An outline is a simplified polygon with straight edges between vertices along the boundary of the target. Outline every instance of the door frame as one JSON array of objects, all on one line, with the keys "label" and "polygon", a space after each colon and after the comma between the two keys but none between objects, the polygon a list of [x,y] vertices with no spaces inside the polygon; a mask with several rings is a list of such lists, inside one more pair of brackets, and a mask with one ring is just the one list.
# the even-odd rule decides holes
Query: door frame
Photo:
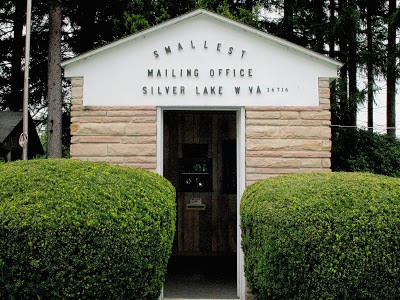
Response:
[{"label": "door frame", "polygon": [[[164,139],[164,111],[170,110],[185,111],[210,111],[214,112],[223,111],[229,111],[236,112],[236,127],[237,167],[237,295],[240,300],[245,300],[246,288],[244,272],[244,257],[241,245],[240,213],[240,200],[243,194],[245,187],[245,107],[193,107],[187,106],[169,107],[157,106],[157,168],[156,170],[158,174],[163,175],[163,161]],[[163,298],[162,292],[161,299]]]}]

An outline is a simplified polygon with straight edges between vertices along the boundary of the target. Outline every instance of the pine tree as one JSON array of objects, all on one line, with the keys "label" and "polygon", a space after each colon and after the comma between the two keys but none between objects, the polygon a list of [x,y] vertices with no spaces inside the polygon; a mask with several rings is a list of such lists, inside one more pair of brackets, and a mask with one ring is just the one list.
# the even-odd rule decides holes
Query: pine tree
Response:
[{"label": "pine tree", "polygon": [[387,53],[387,116],[387,133],[392,136],[396,136],[396,106],[395,108],[396,100],[396,31],[398,24],[398,17],[396,17],[396,11],[398,13],[396,6],[396,0],[389,0],[388,13],[388,18]]},{"label": "pine tree", "polygon": [[49,36],[48,79],[47,91],[48,95],[48,106],[47,129],[47,156],[50,158],[62,158],[62,98],[62,72],[60,64],[62,59],[61,50],[62,11],[60,4],[56,3],[51,3],[49,15]]}]

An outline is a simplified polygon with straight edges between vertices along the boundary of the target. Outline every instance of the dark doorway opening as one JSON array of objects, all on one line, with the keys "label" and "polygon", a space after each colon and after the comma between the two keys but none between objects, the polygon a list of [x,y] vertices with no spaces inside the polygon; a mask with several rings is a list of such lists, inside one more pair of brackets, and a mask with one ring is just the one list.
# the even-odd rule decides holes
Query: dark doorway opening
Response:
[{"label": "dark doorway opening", "polygon": [[236,256],[215,256],[211,257],[203,256],[173,256],[170,261],[168,266],[167,279],[164,285],[164,297],[169,298],[182,298],[205,299],[233,299],[237,298],[236,276]]},{"label": "dark doorway opening", "polygon": [[236,141],[236,112],[228,111],[164,111],[164,145],[163,149],[164,165],[163,175],[172,182],[177,192],[177,216],[176,231],[172,256],[169,263],[166,281],[164,288],[164,298],[203,298],[224,299],[237,297],[237,208]]}]

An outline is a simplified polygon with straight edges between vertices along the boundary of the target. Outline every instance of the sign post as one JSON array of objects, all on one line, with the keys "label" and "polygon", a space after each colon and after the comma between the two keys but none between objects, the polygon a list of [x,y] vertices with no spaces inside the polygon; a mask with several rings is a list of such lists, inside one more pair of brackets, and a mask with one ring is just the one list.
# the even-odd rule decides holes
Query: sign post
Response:
[{"label": "sign post", "polygon": [[28,117],[29,113],[28,109],[29,99],[29,73],[30,51],[30,45],[31,23],[31,0],[27,0],[26,26],[25,56],[24,81],[23,104],[23,132],[20,137],[19,144],[23,148],[22,159],[24,160],[28,160]]}]

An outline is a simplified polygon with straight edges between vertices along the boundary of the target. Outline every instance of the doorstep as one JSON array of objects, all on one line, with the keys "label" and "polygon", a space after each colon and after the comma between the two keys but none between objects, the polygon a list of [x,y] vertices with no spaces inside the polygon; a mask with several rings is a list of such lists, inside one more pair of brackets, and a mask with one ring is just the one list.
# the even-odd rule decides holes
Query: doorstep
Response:
[{"label": "doorstep", "polygon": [[161,298],[164,300],[238,300],[238,298],[222,298],[224,299],[218,298]]}]

